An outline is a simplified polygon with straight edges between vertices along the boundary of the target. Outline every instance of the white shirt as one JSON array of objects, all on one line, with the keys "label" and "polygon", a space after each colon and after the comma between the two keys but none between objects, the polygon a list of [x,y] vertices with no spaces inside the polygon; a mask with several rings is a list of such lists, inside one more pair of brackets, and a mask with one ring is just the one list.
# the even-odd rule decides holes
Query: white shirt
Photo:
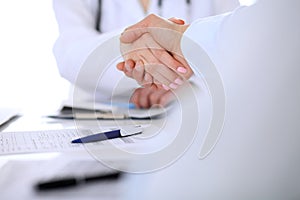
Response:
[{"label": "white shirt", "polygon": [[[199,138],[204,132],[198,132],[198,137],[189,150],[174,163],[153,173],[148,173],[137,176],[132,176],[129,183],[136,183],[128,187],[135,188],[128,199],[204,199],[208,200],[271,199],[298,199],[300,195],[300,177],[299,173],[300,161],[300,104],[300,59],[299,55],[300,49],[300,2],[296,0],[261,0],[252,6],[239,8],[229,15],[216,17],[195,21],[187,30],[184,35],[204,49],[216,66],[222,79],[226,96],[226,117],[221,137],[212,152],[203,161],[198,158],[202,142]],[[194,58],[201,56],[198,51],[191,50],[186,39],[182,39],[182,46],[183,52],[187,60],[193,62]],[[202,65],[197,65],[197,70],[201,72]],[[167,159],[160,156],[157,161]],[[204,126],[200,121],[199,129]],[[203,112],[198,115],[208,115]]]},{"label": "white shirt", "polygon": [[[144,13],[139,0],[102,0],[101,29],[104,34],[100,34],[95,30],[98,5],[98,0],[53,0],[53,5],[59,27],[60,35],[54,46],[54,53],[60,73],[63,77],[87,92],[98,100],[106,101],[110,99],[113,93],[120,96],[130,96],[133,89],[139,86],[132,80],[124,77],[124,75],[115,68],[117,60],[121,60],[121,56],[118,51],[117,57],[114,62],[107,67],[95,62],[89,68],[89,73],[80,76],[83,81],[76,81],[82,67],[87,61],[90,55],[96,49],[100,47],[107,39],[119,34],[124,28],[137,22],[142,19],[149,13],[153,13],[160,14],[164,17],[169,18],[175,16],[184,19],[188,23],[200,17],[205,17],[230,11],[239,5],[238,0],[192,0],[189,6],[185,0],[164,0],[161,9],[158,5],[158,0],[151,1],[148,13]],[[105,70],[105,74],[96,80],[92,78],[93,72],[99,70]],[[116,87],[121,80],[125,81],[121,87]],[[98,55],[105,57],[105,49]],[[98,89],[95,90],[96,84]]]}]

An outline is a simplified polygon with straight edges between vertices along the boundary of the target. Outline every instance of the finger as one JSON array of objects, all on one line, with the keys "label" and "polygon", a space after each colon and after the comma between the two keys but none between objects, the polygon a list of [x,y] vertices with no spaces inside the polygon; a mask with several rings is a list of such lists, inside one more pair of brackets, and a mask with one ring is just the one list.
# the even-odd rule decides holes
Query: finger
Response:
[{"label": "finger", "polygon": [[143,83],[145,71],[143,63],[140,59],[139,61],[137,61],[135,66],[133,70],[132,71],[132,76],[141,86]]},{"label": "finger", "polygon": [[123,61],[124,62],[119,62],[116,67],[117,67],[118,70],[123,71],[124,71],[125,67],[125,62]]},{"label": "finger", "polygon": [[183,57],[179,55],[175,54],[176,55],[173,55],[175,59],[179,61],[179,62],[183,64],[183,65],[176,68],[176,71],[183,77],[184,77],[185,80],[187,80],[192,76],[193,72],[192,68],[189,65]]},{"label": "finger", "polygon": [[162,84],[155,78],[153,80],[153,84],[156,85],[157,88],[162,88]]},{"label": "finger", "polygon": [[155,77],[155,79],[154,83],[159,85],[163,85],[161,86],[165,89],[173,88],[171,89],[177,89],[179,85],[183,84],[183,82],[178,74],[177,74],[172,70],[166,66],[159,63],[155,64],[145,66],[145,70],[154,77]]},{"label": "finger", "polygon": [[168,70],[165,69],[167,68],[161,68],[161,72],[160,73],[164,74],[165,77],[171,82],[175,83],[175,80],[181,80],[181,77],[187,72],[186,67],[167,52],[164,50],[153,50],[152,48],[152,52],[154,55],[159,61],[170,69],[172,69],[172,71]]},{"label": "finger", "polygon": [[158,44],[149,33],[142,35],[141,41],[142,40],[143,40],[147,48],[149,49],[156,59],[157,60],[169,67],[176,71],[177,67],[182,66],[182,64],[180,63],[175,59],[173,57],[169,52]]},{"label": "finger", "polygon": [[148,88],[143,88],[142,87],[141,92],[139,96],[138,102],[140,107],[143,108],[149,108],[150,106],[149,96],[151,92],[150,88],[146,87]]},{"label": "finger", "polygon": [[141,90],[141,88],[139,88],[135,90],[131,97],[129,101],[134,104],[135,104],[135,107],[140,108],[141,108],[139,102]]},{"label": "finger", "polygon": [[[157,60],[149,49],[144,49],[146,50],[142,50],[138,51],[139,55],[141,58],[144,64],[144,66],[145,72],[149,73],[153,78],[155,78],[158,84],[170,85],[172,82],[173,81],[168,80],[178,76],[176,74],[176,73],[170,69],[166,66],[163,65]],[[137,81],[140,82],[140,79]],[[170,78],[168,79],[168,77],[172,77]]]},{"label": "finger", "polygon": [[134,61],[130,60],[126,60],[126,61],[121,62],[117,64],[117,69],[124,72],[127,76],[131,77],[132,75],[131,76],[132,71],[131,73],[133,66],[134,68]]},{"label": "finger", "polygon": [[[167,85],[174,83],[176,84],[176,80],[177,80],[177,84],[182,82],[180,76],[182,76],[185,72],[186,74],[186,67],[183,65],[187,65],[187,64],[183,58],[184,64],[178,61],[167,51],[157,44],[149,34],[145,34],[142,38],[146,43],[147,47],[151,50],[151,52],[156,59],[157,60],[161,63],[165,65],[167,67],[163,67],[155,69],[159,71],[164,77],[168,79],[171,83],[167,84],[162,82],[162,84]],[[155,78],[159,81],[161,80],[156,77]],[[167,69],[169,68],[173,70],[173,71]],[[150,73],[153,77],[154,75]]]},{"label": "finger", "polygon": [[145,72],[145,74],[144,79],[142,84],[146,87],[151,87],[151,85],[153,82],[153,78],[149,73]]},{"label": "finger", "polygon": [[169,21],[173,21],[172,22],[177,24],[180,25],[184,25],[185,23],[185,21],[181,19],[174,17],[170,18],[169,17]]},{"label": "finger", "polygon": [[125,61],[124,66],[126,71],[130,72],[131,71],[132,71],[135,66],[135,62],[133,60],[129,59],[128,59],[126,60]]},{"label": "finger", "polygon": [[166,106],[172,102],[173,100],[174,102],[175,96],[171,91],[169,91],[165,93],[159,98],[159,100],[158,104],[165,107]]},{"label": "finger", "polygon": [[117,69],[125,73],[125,75],[131,78],[132,78],[132,70],[134,66],[134,62],[130,60],[129,61],[129,62],[130,64],[127,63],[128,61],[124,61],[117,64]]},{"label": "finger", "polygon": [[163,89],[167,91],[171,89],[167,86],[163,84],[164,85],[161,85]]},{"label": "finger", "polygon": [[156,107],[160,105],[160,98],[168,91],[166,91],[162,89],[155,89],[157,90],[153,90],[153,92],[149,95],[149,99],[151,107],[155,106]]},{"label": "finger", "polygon": [[[143,62],[145,71],[151,75],[151,76],[157,80],[157,83],[164,84],[166,90],[168,86],[174,89],[183,82],[177,70],[178,68],[186,69],[182,65],[165,50],[164,50],[155,42],[151,36],[147,33],[142,36],[139,40],[132,44],[135,46],[127,53],[126,58],[140,58]],[[135,79],[136,79],[139,84],[145,85],[145,78],[147,78],[147,82],[152,79],[148,76],[145,77],[145,72],[144,74],[142,68],[138,66],[138,69],[133,69],[132,74],[130,69],[128,69],[126,75]],[[125,62],[125,69],[127,68]]]},{"label": "finger", "polygon": [[[172,55],[167,51],[161,47],[155,42],[148,40],[147,44],[155,58],[160,62],[174,71],[176,73],[169,73],[163,72],[164,75],[172,82],[174,82],[177,78],[178,80],[182,76],[186,79],[190,78],[190,77],[193,73],[190,67],[186,61],[183,57],[176,54]],[[152,44],[150,46],[149,42],[150,43]]]},{"label": "finger", "polygon": [[135,62],[133,60],[129,59],[127,60],[125,60],[124,67],[124,72],[128,77],[132,78],[134,76],[132,75],[135,64]]},{"label": "finger", "polygon": [[158,60],[157,59],[153,54],[151,50],[147,49],[143,51],[139,51],[140,55],[139,55],[144,61],[144,63],[145,71],[150,74],[153,78],[155,78],[157,82],[156,83],[162,84],[168,86],[173,83],[174,83],[176,79],[180,79],[180,76],[168,66],[165,65]]},{"label": "finger", "polygon": [[158,89],[170,90],[171,89],[167,86],[158,82],[157,80],[153,79],[153,82],[152,87],[154,87]]}]

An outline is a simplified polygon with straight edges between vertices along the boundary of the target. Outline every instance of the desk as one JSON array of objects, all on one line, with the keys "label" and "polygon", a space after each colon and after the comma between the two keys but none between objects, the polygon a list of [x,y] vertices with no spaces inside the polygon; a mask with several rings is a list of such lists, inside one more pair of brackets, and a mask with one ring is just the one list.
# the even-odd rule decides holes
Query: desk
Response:
[{"label": "desk", "polygon": [[[0,156],[0,187],[1,199],[39,199],[43,198],[48,199],[99,199],[99,197],[107,199],[116,199],[122,194],[120,186],[121,186],[121,181],[108,183],[101,183],[101,182],[71,189],[45,193],[36,193],[33,189],[33,184],[37,181],[48,175],[56,168],[50,165],[48,169],[43,166],[48,163],[51,165],[66,159],[70,161],[83,161],[81,162],[97,161],[86,151],[84,152],[79,152],[61,153],[57,152],[49,153],[43,153],[25,154]],[[79,127],[89,128],[96,131],[99,125],[93,120],[86,120],[82,121],[78,124],[73,120],[61,120],[48,118],[37,115],[24,115],[14,121],[6,127],[5,132],[44,130],[51,130],[69,128],[81,128]],[[135,123],[146,125],[150,123],[157,124],[162,120],[156,119],[158,120],[120,120],[116,121],[112,120],[107,120],[101,121],[101,126],[113,126],[117,123],[119,126]],[[123,164],[124,164],[124,160],[120,160]],[[115,161],[115,158],[109,157]],[[115,191],[118,188],[119,193]],[[100,166],[101,162],[97,162]],[[41,172],[42,169],[46,171]]]},{"label": "desk", "polygon": [[[75,199],[99,199],[99,197],[113,199],[124,198],[122,191],[125,193],[123,185],[128,181],[120,181],[112,183],[98,183],[79,187],[75,189],[70,189],[63,191],[58,191],[46,193],[36,193],[33,189],[33,184],[42,179],[54,170],[52,165],[56,164],[63,160],[87,162],[92,160],[95,161],[95,157],[88,151],[80,151],[81,152],[58,153],[60,152],[25,154],[0,156],[0,190],[1,196],[10,199]],[[105,126],[109,127],[114,126],[119,126],[133,124],[140,124],[156,130],[166,126],[173,126],[175,129],[179,124],[175,125],[171,123],[165,118],[146,120],[83,120],[79,121],[47,118],[39,115],[23,115],[5,128],[4,132],[30,131],[43,130],[68,129],[71,128],[88,128],[96,132],[99,130],[99,126]],[[108,150],[106,158],[107,162],[114,162],[116,165],[121,166],[131,161],[119,155]],[[48,169],[43,166],[48,163],[50,165]],[[47,170],[42,173],[41,170]]]},{"label": "desk", "polygon": [[[269,126],[265,126],[265,121],[261,121],[260,114],[268,113],[268,109],[258,112],[255,105],[248,105],[248,101],[243,102],[255,110],[256,115],[246,115],[235,108],[238,103],[229,98],[227,117],[223,132],[213,151],[205,159],[199,160],[199,149],[203,143],[203,136],[210,124],[210,107],[206,97],[199,95],[199,109],[195,111],[201,114],[197,125],[195,137],[186,150],[176,155],[173,161],[154,169],[155,165],[174,155],[176,148],[181,148],[180,144],[175,144],[175,148],[166,155],[160,155],[141,162],[136,163],[136,168],[150,166],[150,170],[146,173],[134,174],[128,174],[124,180],[112,185],[102,183],[81,187],[75,190],[69,190],[46,194],[37,194],[32,192],[32,180],[28,180],[28,175],[33,178],[34,174],[41,175],[38,171],[30,172],[30,165],[22,163],[25,172],[29,167],[28,174],[15,173],[21,170],[9,166],[0,168],[0,185],[1,199],[56,199],[60,200],[69,199],[147,199],[223,199],[299,199],[300,195],[300,158],[299,153],[300,141],[299,126],[288,127],[291,121],[286,119],[280,112],[268,121]],[[49,119],[38,116],[24,116],[9,126],[4,131],[53,129],[60,128],[74,128],[74,122]],[[13,160],[21,161],[28,160],[31,164],[43,160],[47,161],[58,158],[79,159],[84,158],[88,160],[90,154],[82,154],[76,153],[75,156],[70,154],[53,154],[6,156],[0,157],[2,163]],[[181,114],[176,112],[164,120],[151,120],[151,125],[158,127],[162,125],[164,130],[171,136],[181,124],[179,120],[195,120],[190,117],[180,119]],[[101,121],[101,123],[109,125],[116,123],[125,124],[130,122],[123,121]],[[188,127],[181,130],[187,137],[190,133]],[[95,129],[93,122],[85,121],[85,123]],[[190,114],[196,108],[192,107],[186,108]],[[289,117],[299,116],[299,110],[294,109],[295,115]],[[117,188],[118,193],[111,192],[111,188]],[[143,120],[138,122],[146,124],[150,122]],[[115,161],[116,155],[110,157]],[[264,110],[269,107],[259,107]],[[292,118],[294,123],[296,124],[296,119]]]},{"label": "desk", "polygon": [[[88,128],[96,132],[100,126],[119,126],[133,124],[140,124],[148,127],[142,136],[150,141],[147,145],[143,145],[142,152],[136,152],[132,149],[128,150],[129,154],[138,154],[133,159],[140,159],[139,164],[135,166],[135,164],[131,165],[132,157],[128,158],[120,155],[116,148],[110,149],[104,153],[108,157],[100,157],[106,161],[112,161],[119,165],[125,163],[130,165],[131,172],[138,172],[142,174],[161,169],[171,164],[180,158],[193,142],[197,130],[200,131],[205,131],[209,125],[210,117],[203,114],[201,118],[201,123],[206,125],[197,129],[199,119],[197,117],[200,109],[202,113],[209,113],[210,107],[209,98],[198,98],[202,101],[207,101],[200,104],[200,108],[191,101],[185,104],[177,106],[175,110],[167,117],[158,119],[144,120],[101,120],[97,121],[91,120],[86,120],[78,121],[46,118],[39,115],[24,115],[10,125],[4,130],[5,132],[20,131],[49,130],[71,128]],[[46,194],[38,194],[33,191],[32,184],[44,174],[40,172],[41,168],[33,167],[32,165],[37,166],[42,163],[60,162],[56,159],[85,160],[95,160],[95,156],[89,152],[63,153],[29,154],[20,155],[2,156],[0,158],[3,165],[0,175],[0,193],[9,199],[72,199],[98,199],[102,197],[105,199],[124,199],[130,193],[136,190],[136,186],[130,187],[136,182],[127,177],[135,177],[135,174],[127,174],[125,180],[111,185],[106,185],[99,183],[93,185],[81,187],[74,190],[69,190]],[[111,188],[119,188],[117,195],[115,190],[111,191]],[[18,193],[14,192],[17,188],[23,188]],[[14,161],[11,166],[8,162]],[[164,156],[160,159],[161,152]],[[26,170],[25,174],[19,173]],[[181,136],[177,137],[179,131]],[[98,187],[104,188],[100,191]],[[193,117],[195,112],[197,116]],[[125,187],[126,191],[121,189]],[[155,140],[155,137],[160,138]],[[49,167],[50,172],[52,167]],[[146,188],[147,183],[144,183]],[[144,187],[140,184],[139,187]]]}]

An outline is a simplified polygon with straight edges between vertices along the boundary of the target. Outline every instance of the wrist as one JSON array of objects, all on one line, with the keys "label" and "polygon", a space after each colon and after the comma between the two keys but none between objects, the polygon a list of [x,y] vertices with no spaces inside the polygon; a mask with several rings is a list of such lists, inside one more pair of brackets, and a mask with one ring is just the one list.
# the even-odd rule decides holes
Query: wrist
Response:
[{"label": "wrist", "polygon": [[180,25],[175,28],[177,29],[175,29],[178,34],[177,33],[177,38],[173,41],[175,41],[174,43],[173,50],[172,48],[173,53],[180,54],[178,55],[182,56],[181,46],[181,42],[184,32],[188,29],[189,25]]},{"label": "wrist", "polygon": [[182,35],[188,28],[189,26],[189,24],[185,25],[182,25],[178,26],[178,33],[179,31]]}]

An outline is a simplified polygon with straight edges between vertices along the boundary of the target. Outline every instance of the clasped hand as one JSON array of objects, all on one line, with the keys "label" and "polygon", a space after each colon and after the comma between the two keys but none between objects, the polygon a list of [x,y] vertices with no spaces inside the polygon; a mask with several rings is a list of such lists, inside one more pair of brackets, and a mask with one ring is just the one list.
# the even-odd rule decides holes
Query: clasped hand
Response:
[{"label": "clasped hand", "polygon": [[[125,30],[120,37],[121,45],[121,51],[124,61],[118,64],[117,68],[122,71],[129,77],[134,79],[143,87],[147,94],[151,91],[151,93],[157,93],[159,94],[167,92],[171,93],[170,89],[176,89],[192,76],[193,72],[183,57],[180,47],[180,43],[182,35],[188,26],[181,20],[173,18],[168,20],[159,17],[155,15],[151,14],[141,21]],[[137,99],[134,92],[132,99]],[[151,101],[146,105],[150,106],[153,104]],[[168,103],[168,101],[164,100],[164,104]],[[146,89],[150,87],[152,89]],[[139,94],[141,93],[139,89]]]}]

